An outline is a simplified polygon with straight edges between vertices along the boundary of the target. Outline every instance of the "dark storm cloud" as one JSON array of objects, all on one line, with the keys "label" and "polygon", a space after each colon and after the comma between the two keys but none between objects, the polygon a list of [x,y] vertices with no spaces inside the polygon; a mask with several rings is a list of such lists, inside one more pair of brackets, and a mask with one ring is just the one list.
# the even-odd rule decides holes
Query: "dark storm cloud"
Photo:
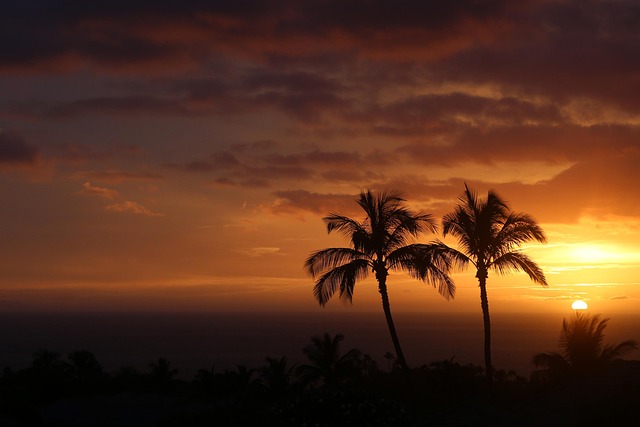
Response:
[{"label": "dark storm cloud", "polygon": [[[206,61],[206,55],[217,49],[241,55],[296,54],[308,52],[308,46],[329,50],[361,51],[368,55],[388,55],[392,46],[411,52],[423,52],[448,51],[473,42],[475,38],[496,27],[496,19],[505,8],[502,2],[453,1],[449,2],[409,2],[321,1],[297,2],[288,0],[274,1],[226,1],[102,2],[65,1],[55,2],[40,0],[25,2],[14,0],[5,5],[0,23],[3,54],[1,64],[6,68],[19,68],[58,61],[62,63],[74,60],[105,65],[119,66],[164,61],[193,62]],[[440,43],[443,38],[452,41],[447,44]]]},{"label": "dark storm cloud", "polygon": [[318,121],[327,111],[334,115],[346,111],[350,102],[345,96],[348,90],[334,79],[310,72],[278,72],[263,68],[256,68],[249,70],[223,70],[217,77],[169,78],[157,79],[152,82],[139,80],[137,85],[131,82],[120,86],[133,94],[90,97],[61,102],[47,101],[25,103],[17,101],[6,108],[10,114],[32,118],[42,116],[56,119],[69,118],[89,114],[112,115],[163,115],[180,117],[189,116],[198,117],[211,114],[228,115],[248,113],[255,111],[276,110],[303,121]]},{"label": "dark storm cloud", "polygon": [[[272,142],[262,142],[252,144],[242,145],[240,150],[236,148],[236,154],[225,151],[216,152],[207,158],[195,160],[180,164],[175,163],[167,164],[168,168],[190,172],[214,174],[221,175],[213,182],[221,185],[266,186],[278,180],[308,180],[322,178],[328,181],[345,181],[351,178],[363,179],[375,175],[367,169],[367,164],[358,152],[350,151],[326,151],[314,149],[293,154],[280,154],[271,150],[278,146]],[[249,146],[256,146],[256,150],[248,150]]]},{"label": "dark storm cloud", "polygon": [[12,131],[0,131],[0,164],[33,164],[39,159],[39,149],[27,142],[23,136],[16,132]]},{"label": "dark storm cloud", "polygon": [[358,195],[330,194],[322,194],[311,192],[304,190],[292,190],[290,191],[280,191],[273,193],[277,197],[276,202],[269,208],[275,213],[295,214],[304,211],[325,215],[331,212],[339,212],[342,214],[354,214],[360,209],[355,202]]},{"label": "dark storm cloud", "polygon": [[165,165],[167,168],[182,170],[188,172],[195,172],[200,173],[205,172],[222,172],[227,173],[234,170],[243,168],[236,156],[229,152],[225,151],[221,151],[215,153],[204,159],[193,160],[182,164],[174,163],[169,163]]},{"label": "dark storm cloud", "polygon": [[[0,72],[38,73],[44,70],[86,70],[93,74],[127,75],[127,87],[119,85],[115,94],[70,95],[24,109],[26,115],[65,119],[85,114],[195,117],[277,111],[322,134],[367,135],[390,141],[383,150],[372,148],[350,150],[294,152],[269,146],[237,146],[227,159],[203,158],[169,167],[212,174],[220,183],[265,185],[285,179],[338,181],[368,179],[379,183],[384,171],[374,174],[366,166],[389,164],[391,159],[449,166],[469,162],[488,164],[526,160],[550,163],[574,163],[636,150],[639,136],[634,116],[640,109],[637,95],[640,71],[640,35],[635,24],[640,21],[640,6],[631,1],[565,1],[481,2],[466,0],[446,2],[295,1],[291,0],[237,2],[233,1],[97,2],[35,0],[30,2],[9,1],[0,20]],[[571,116],[573,108],[585,108],[594,103],[594,123]],[[611,115],[598,115],[610,107],[624,110],[616,125],[608,122]],[[474,90],[483,84],[487,92]]]},{"label": "dark storm cloud", "polygon": [[274,154],[266,156],[266,161],[271,164],[286,165],[304,165],[308,166],[315,165],[338,166],[356,166],[361,165],[361,157],[359,153],[354,151],[349,152],[345,151],[332,151],[332,152],[316,150],[306,152],[302,153],[285,155],[279,154]]},{"label": "dark storm cloud", "polygon": [[[604,98],[616,104],[637,110],[640,104],[628,85],[637,85],[637,72],[640,67],[638,23],[640,19],[640,5],[633,1],[602,1],[480,2],[468,0],[436,2],[307,1],[235,1],[99,2],[37,0],[28,2],[16,0],[4,3],[0,23],[0,69],[37,71],[38,66],[76,67],[83,63],[132,70],[138,65],[144,74],[205,65],[219,56],[258,59],[316,57],[316,68],[330,55],[344,62],[358,57],[376,61],[424,62],[430,66],[429,73],[433,78],[477,82],[497,82],[534,92],[564,96],[577,93]],[[269,102],[279,102],[292,112],[301,101],[294,99],[279,100],[276,92],[262,95]],[[332,95],[336,92],[318,85],[318,90]],[[295,81],[297,71],[288,76],[288,85]],[[254,81],[273,79],[267,74]],[[324,103],[337,101],[329,96]]]},{"label": "dark storm cloud", "polygon": [[[640,67],[640,36],[634,24],[640,21],[640,6],[631,1],[491,2],[462,1],[430,2],[308,1],[206,2],[202,1],[136,2],[27,1],[10,1],[0,19],[1,37],[0,69],[30,71],[59,62],[61,69],[75,69],[83,64],[95,64],[102,71],[145,75],[170,75],[172,66],[183,75],[183,66],[191,67],[194,77],[166,79],[160,92],[88,97],[63,102],[45,109],[49,115],[66,117],[85,113],[190,115],[244,113],[273,107],[303,122],[319,121],[328,116],[363,125],[382,135],[411,137],[450,123],[460,115],[509,124],[562,122],[560,108],[573,97],[589,97],[617,107],[640,112],[640,102],[635,95]],[[424,83],[446,82],[493,84],[509,90],[514,95],[493,99],[461,94],[404,96],[387,103],[374,98],[376,91],[401,85],[414,89]],[[521,99],[517,94],[542,95],[554,100],[537,104]],[[316,58],[305,64],[286,62],[302,58]]]},{"label": "dark storm cloud", "polygon": [[458,126],[449,139],[449,144],[440,144],[423,141],[412,143],[398,148],[398,153],[406,155],[408,159],[425,164],[455,165],[465,162],[475,162],[487,164],[498,162],[523,161],[537,161],[549,163],[562,163],[582,161],[594,158],[611,157],[623,152],[636,153],[640,150],[640,129],[634,127],[607,125],[585,127],[565,125],[561,127],[549,126],[520,126],[498,127],[492,129]]},{"label": "dark storm cloud", "polygon": [[267,159],[272,155],[258,156],[247,155],[240,157],[226,151],[221,151],[213,154],[207,158],[190,161],[182,164],[172,163],[164,165],[171,169],[195,173],[220,174],[213,182],[218,185],[240,185],[248,187],[265,187],[276,180],[310,180],[313,176],[313,171],[299,162],[274,162]]},{"label": "dark storm cloud", "polygon": [[557,124],[565,120],[557,106],[550,104],[537,104],[512,97],[490,98],[459,93],[413,96],[408,97],[382,105],[373,105],[349,116],[351,123],[355,121],[374,132],[382,135],[413,136],[428,134],[445,134],[449,132],[456,132],[468,126],[520,126],[524,124]]},{"label": "dark storm cloud", "polygon": [[57,159],[69,162],[87,162],[93,160],[102,160],[119,159],[137,157],[145,152],[140,147],[132,144],[115,143],[107,146],[102,146],[90,144],[74,144],[66,143],[64,144],[57,144],[47,147],[47,154]]},{"label": "dark storm cloud", "polygon": [[434,78],[480,83],[496,83],[563,100],[571,96],[593,97],[621,107],[640,111],[640,102],[633,89],[638,87],[638,71],[640,67],[640,33],[637,29],[640,18],[640,3],[633,1],[559,1],[555,2],[542,2],[529,10],[528,14],[517,15],[513,22],[513,31],[506,40],[469,49],[443,61],[433,71]]},{"label": "dark storm cloud", "polygon": [[[515,181],[498,183],[492,182],[490,176],[485,180],[470,180],[458,177],[441,180],[431,180],[416,176],[403,176],[379,181],[374,190],[401,188],[406,199],[427,206],[427,211],[438,218],[453,209],[463,191],[466,183],[483,198],[490,189],[496,191],[514,211],[528,212],[541,222],[576,222],[583,214],[604,219],[607,215],[640,216],[640,204],[635,196],[640,178],[640,151],[636,150],[620,154],[612,154],[576,163],[552,178],[535,183],[526,183]],[[304,190],[276,191],[278,201],[274,212],[291,214],[305,212],[326,214],[337,206],[341,208],[339,212],[347,214],[358,212],[345,201],[345,195],[311,193]]]},{"label": "dark storm cloud", "polygon": [[186,108],[176,101],[147,96],[128,96],[126,97],[107,97],[84,99],[75,101],[65,104],[59,105],[49,110],[46,115],[56,118],[61,118],[75,116],[82,114],[116,114],[120,115],[139,114],[170,115],[193,115],[195,112]]},{"label": "dark storm cloud", "polygon": [[113,184],[114,183],[137,181],[159,181],[164,178],[160,175],[152,173],[131,172],[119,170],[107,170],[105,171],[86,171],[78,172],[73,175],[74,178],[90,179]]}]

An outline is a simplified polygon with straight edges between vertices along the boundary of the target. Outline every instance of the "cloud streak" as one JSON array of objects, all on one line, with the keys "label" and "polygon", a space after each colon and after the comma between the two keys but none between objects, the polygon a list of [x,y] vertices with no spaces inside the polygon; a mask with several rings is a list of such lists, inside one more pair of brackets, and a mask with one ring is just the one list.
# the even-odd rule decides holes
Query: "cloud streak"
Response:
[{"label": "cloud streak", "polygon": [[161,217],[165,215],[162,213],[156,212],[144,206],[137,202],[128,200],[121,200],[122,196],[117,190],[109,188],[94,185],[89,182],[85,182],[82,186],[83,188],[80,192],[80,194],[90,196],[97,197],[111,201],[112,203],[106,205],[104,209],[107,211],[119,213],[128,213],[151,217]]},{"label": "cloud streak", "polygon": [[133,201],[125,200],[124,202],[111,204],[105,207],[106,210],[114,212],[123,213],[131,213],[137,215],[141,215],[151,217],[160,217],[164,216],[164,214],[152,211],[152,210],[145,207],[138,203]]}]

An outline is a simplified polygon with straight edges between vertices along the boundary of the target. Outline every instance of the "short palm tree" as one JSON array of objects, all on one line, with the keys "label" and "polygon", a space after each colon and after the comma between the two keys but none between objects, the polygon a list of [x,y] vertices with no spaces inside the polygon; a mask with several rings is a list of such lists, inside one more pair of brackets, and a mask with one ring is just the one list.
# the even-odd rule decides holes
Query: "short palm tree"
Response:
[{"label": "short palm tree", "polygon": [[366,217],[363,222],[335,213],[323,218],[329,232],[338,231],[350,239],[351,248],[330,248],[317,251],[311,254],[305,262],[306,271],[315,279],[314,295],[321,306],[325,305],[338,290],[341,299],[351,303],[356,282],[365,279],[370,271],[375,273],[388,327],[395,349],[398,362],[406,372],[408,369],[396,331],[391,313],[387,287],[387,277],[390,270],[404,270],[413,277],[425,281],[438,289],[439,293],[448,299],[453,298],[455,293],[455,286],[448,274],[451,264],[447,255],[450,249],[438,241],[427,244],[409,243],[423,232],[436,232],[436,225],[431,215],[420,212],[415,213],[405,206],[405,201],[397,192],[383,192],[376,195],[369,191],[361,193],[357,203],[364,210]]},{"label": "short palm tree", "polygon": [[541,353],[534,356],[533,362],[535,366],[544,368],[544,372],[549,379],[556,379],[565,378],[575,374],[580,374],[599,367],[605,366],[620,358],[630,351],[637,348],[636,341],[627,340],[615,345],[603,345],[604,332],[609,318],[601,318],[599,314],[591,315],[584,313],[577,312],[570,322],[564,318],[559,343],[562,352]]},{"label": "short palm tree", "polygon": [[297,370],[300,377],[306,383],[322,383],[325,387],[332,388],[345,381],[357,374],[357,361],[361,355],[360,351],[356,349],[352,349],[341,355],[340,344],[344,339],[344,335],[338,333],[333,337],[326,331],[322,337],[316,336],[311,338],[311,344],[306,346],[303,350],[312,364],[300,365]]},{"label": "short palm tree", "polygon": [[491,356],[491,329],[487,290],[486,286],[489,270],[502,274],[520,270],[528,274],[531,280],[543,286],[547,286],[545,275],[539,266],[526,255],[519,251],[518,247],[523,243],[534,240],[541,242],[546,242],[544,232],[528,214],[512,212],[504,201],[494,191],[489,191],[486,199],[481,199],[465,184],[465,191],[454,211],[443,217],[443,236],[451,235],[458,239],[459,250],[455,250],[455,259],[460,268],[465,268],[470,262],[476,269],[476,274],[479,284],[484,326],[484,349],[485,371],[488,382],[491,386],[493,379],[493,372]]},{"label": "short palm tree", "polygon": [[293,371],[295,366],[289,365],[288,359],[285,357],[278,358],[266,357],[266,365],[261,370],[261,376],[264,384],[270,393],[278,396],[283,394],[290,388]]}]

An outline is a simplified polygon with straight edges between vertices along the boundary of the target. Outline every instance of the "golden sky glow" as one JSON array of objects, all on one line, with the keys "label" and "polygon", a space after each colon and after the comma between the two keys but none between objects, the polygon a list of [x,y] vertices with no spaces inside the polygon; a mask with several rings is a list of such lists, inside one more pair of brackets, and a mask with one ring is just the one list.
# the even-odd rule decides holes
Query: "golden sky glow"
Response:
[{"label": "golden sky glow", "polygon": [[[0,310],[16,310],[319,310],[301,265],[312,250],[347,244],[337,236],[327,236],[321,218],[332,211],[359,216],[354,200],[361,189],[398,189],[412,207],[432,213],[437,220],[454,207],[466,181],[481,194],[493,188],[516,210],[535,216],[547,234],[548,244],[522,248],[544,268],[550,286],[544,290],[522,274],[488,277],[491,311],[567,311],[571,301],[582,298],[595,312],[634,312],[640,300],[640,130],[638,6],[633,1],[449,2],[412,2],[404,5],[352,2],[256,2],[241,7],[235,2],[164,2],[160,5],[79,3],[73,13],[53,11],[42,2],[9,1],[0,19],[4,36],[0,45]],[[479,311],[478,289],[472,270],[454,274],[459,289],[455,300],[447,302],[425,285],[400,274],[390,276],[390,297],[394,311]],[[379,310],[379,298],[372,277],[357,286],[352,308],[332,300],[324,310]]]}]

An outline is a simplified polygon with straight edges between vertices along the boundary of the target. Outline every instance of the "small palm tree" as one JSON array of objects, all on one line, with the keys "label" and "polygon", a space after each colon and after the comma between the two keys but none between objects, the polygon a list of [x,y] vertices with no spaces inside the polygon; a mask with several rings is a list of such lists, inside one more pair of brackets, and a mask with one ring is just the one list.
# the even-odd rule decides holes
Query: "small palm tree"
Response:
[{"label": "small palm tree", "polygon": [[306,270],[315,280],[314,295],[321,306],[325,305],[338,290],[341,299],[351,303],[356,282],[365,279],[370,271],[375,274],[389,331],[393,342],[398,362],[406,372],[408,369],[396,331],[391,312],[387,288],[387,277],[390,270],[404,270],[413,277],[432,284],[447,299],[454,298],[455,286],[448,274],[451,265],[447,256],[449,248],[440,242],[427,244],[409,243],[412,239],[424,232],[436,232],[435,222],[430,215],[422,212],[414,213],[405,206],[405,200],[396,192],[384,192],[375,196],[371,191],[361,192],[357,202],[367,215],[363,222],[338,214],[332,213],[323,219],[327,226],[327,232],[338,231],[351,240],[351,248],[332,248],[316,251],[309,256],[305,263]]},{"label": "small palm tree", "polygon": [[291,379],[295,365],[289,365],[288,359],[285,357],[278,358],[266,357],[266,365],[261,370],[261,376],[264,384],[268,390],[276,395],[281,395],[289,389],[291,384]]},{"label": "small palm tree", "polygon": [[543,371],[549,379],[565,378],[575,374],[580,374],[607,365],[621,358],[630,351],[639,348],[634,340],[627,340],[615,345],[603,345],[604,331],[610,318],[601,318],[599,314],[590,315],[583,313],[577,312],[570,322],[563,318],[563,322],[559,344],[562,352],[541,353],[534,356],[533,362],[535,366],[543,368]]},{"label": "small palm tree", "polygon": [[455,250],[455,260],[462,269],[470,263],[476,268],[476,274],[479,284],[484,326],[484,347],[485,373],[490,386],[493,380],[493,371],[491,357],[491,327],[486,283],[490,269],[502,275],[519,270],[526,272],[531,280],[543,286],[547,286],[545,275],[539,266],[526,255],[519,251],[518,247],[523,243],[534,240],[541,242],[546,242],[544,232],[528,214],[512,212],[504,201],[494,191],[489,191],[486,199],[481,199],[465,184],[465,190],[455,210],[443,217],[443,235],[451,235],[457,238],[460,250]]},{"label": "small palm tree", "polygon": [[311,344],[306,346],[303,350],[311,364],[301,365],[298,369],[298,373],[304,382],[309,383],[323,383],[327,388],[332,388],[354,376],[357,372],[357,361],[361,355],[360,351],[356,349],[352,349],[343,354],[340,351],[340,344],[345,337],[341,334],[337,334],[333,337],[329,334],[325,332],[322,337],[316,336],[311,338]]},{"label": "small palm tree", "polygon": [[383,356],[388,362],[388,372],[391,372],[392,362],[392,360],[396,357],[390,352],[386,352]]},{"label": "small palm tree", "polygon": [[167,358],[159,357],[156,362],[151,362],[149,366],[151,370],[149,377],[153,385],[164,391],[168,390],[172,386],[179,371],[175,368],[173,368],[171,363]]}]

